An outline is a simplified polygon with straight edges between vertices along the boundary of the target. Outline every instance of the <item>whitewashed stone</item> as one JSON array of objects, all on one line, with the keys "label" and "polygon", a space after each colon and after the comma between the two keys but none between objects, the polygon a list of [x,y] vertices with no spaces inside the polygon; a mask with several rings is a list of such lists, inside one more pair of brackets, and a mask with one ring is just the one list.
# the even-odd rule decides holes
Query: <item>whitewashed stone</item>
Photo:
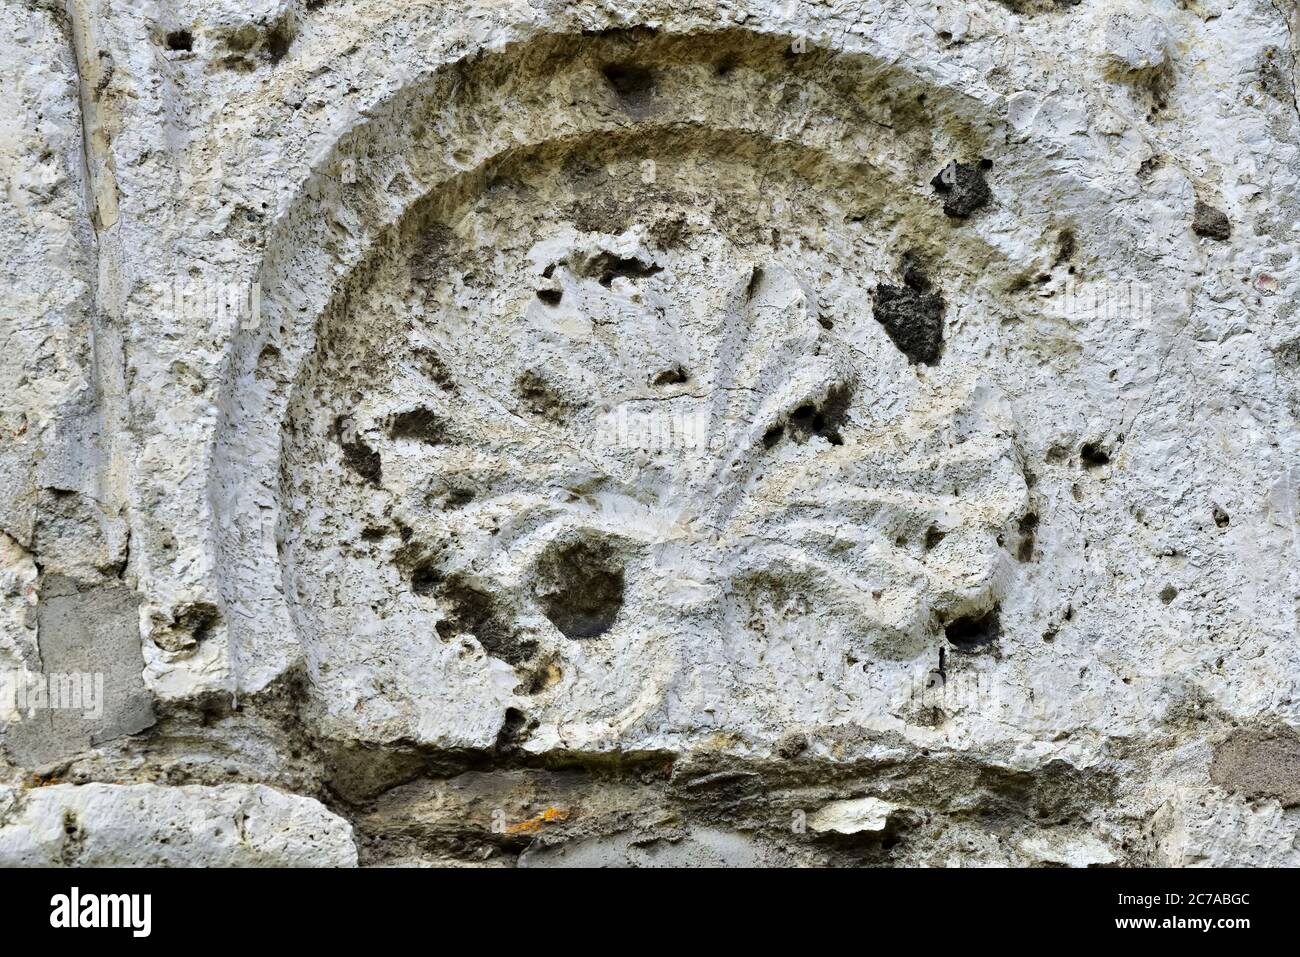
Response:
[{"label": "whitewashed stone", "polygon": [[54,785],[26,790],[7,788],[0,792],[0,866],[76,866],[347,867],[357,863],[350,824],[311,799],[282,793],[266,786],[229,785],[218,787],[89,784],[80,786]]},{"label": "whitewashed stone", "polygon": [[882,832],[887,828],[891,815],[900,810],[899,806],[877,798],[867,797],[856,799],[833,802],[820,809],[808,819],[808,825],[813,831],[852,834],[866,832]]}]

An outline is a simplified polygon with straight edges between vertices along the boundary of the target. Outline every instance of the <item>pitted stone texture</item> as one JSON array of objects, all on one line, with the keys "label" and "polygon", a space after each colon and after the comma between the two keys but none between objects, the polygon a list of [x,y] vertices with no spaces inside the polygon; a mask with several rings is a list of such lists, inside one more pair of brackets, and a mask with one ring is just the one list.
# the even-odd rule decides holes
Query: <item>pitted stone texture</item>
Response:
[{"label": "pitted stone texture", "polygon": [[0,866],[152,867],[165,866],[253,867],[348,867],[357,864],[351,826],[312,799],[283,793],[261,785],[226,785],[221,787],[89,784],[0,789]]},{"label": "pitted stone texture", "polygon": [[[739,3],[182,0],[168,5],[35,3],[0,2],[5,100],[0,245],[17,293],[0,306],[0,667],[42,667],[37,631],[60,610],[51,577],[135,595],[145,683],[167,718],[154,735],[77,743],[65,763],[78,780],[216,780],[209,752],[233,763],[240,780],[357,781],[371,798],[412,779],[475,767],[490,778],[511,773],[523,752],[632,780],[636,761],[716,760],[716,803],[678,795],[679,835],[734,835],[744,822],[716,815],[758,761],[767,777],[736,815],[759,818],[794,778],[809,792],[767,823],[773,848],[793,847],[787,813],[873,794],[916,811],[907,840],[832,848],[834,861],[1087,864],[1258,860],[1294,814],[1234,771],[1212,786],[1210,749],[1240,726],[1300,725],[1297,558],[1300,144],[1294,6],[1264,0],[975,2]],[[529,835],[461,841],[453,805],[431,845],[407,840],[405,859],[522,853]],[[614,809],[541,832],[642,861],[626,820]],[[902,793],[847,783],[842,769],[906,770]],[[987,183],[945,215],[942,169]],[[257,283],[260,311],[240,318],[214,306]],[[880,290],[911,290],[912,307],[875,312]],[[178,280],[206,286],[206,306],[176,303]],[[940,767],[979,792],[926,790]],[[29,779],[28,757],[0,768],[4,781]]]},{"label": "pitted stone texture", "polygon": [[1153,831],[1157,841],[1156,865],[1173,867],[1300,867],[1300,851],[1296,839],[1300,813],[1295,809],[1285,810],[1275,801],[1254,803],[1214,788],[1180,788],[1174,792],[1153,818]]},{"label": "pitted stone texture", "polygon": [[[1013,277],[1006,261],[977,236],[948,234],[943,208],[907,185],[913,170],[896,152],[921,148],[931,134],[910,118],[885,142],[867,116],[843,124],[842,91],[853,89],[901,115],[936,93],[880,62],[846,57],[788,75],[782,44],[729,30],[707,39],[547,40],[485,62],[460,88],[476,115],[501,112],[507,155],[492,141],[476,147],[489,178],[454,173],[405,215],[363,269],[364,283],[323,318],[290,393],[278,475],[287,602],[333,735],[484,746],[496,737],[505,707],[536,709],[526,748],[596,750],[674,748],[734,726],[748,745],[769,750],[790,727],[851,716],[901,727],[897,692],[942,639],[943,623],[996,607],[1012,560],[1005,548],[1029,507],[1013,413],[984,368],[990,325],[950,341],[944,364],[919,377],[873,316],[871,289],[912,261],[931,263],[961,309]],[[792,136],[760,102],[774,82],[824,121]],[[429,151],[413,158],[435,182],[448,161]],[[556,85],[569,135],[554,143]],[[982,114],[953,120],[981,137]],[[503,95],[528,106],[503,112]]]}]

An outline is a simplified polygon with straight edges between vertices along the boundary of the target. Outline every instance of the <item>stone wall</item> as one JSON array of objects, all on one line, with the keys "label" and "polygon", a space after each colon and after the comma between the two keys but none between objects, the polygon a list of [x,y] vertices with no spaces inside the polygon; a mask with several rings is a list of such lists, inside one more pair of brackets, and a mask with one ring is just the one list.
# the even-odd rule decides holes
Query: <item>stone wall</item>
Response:
[{"label": "stone wall", "polygon": [[[8,282],[0,322],[0,863],[345,864],[1298,864],[1300,440],[1300,122],[1295,5],[1268,0],[755,0],[751,2],[308,0],[0,0],[2,253]],[[216,836],[172,844],[176,826]]]}]

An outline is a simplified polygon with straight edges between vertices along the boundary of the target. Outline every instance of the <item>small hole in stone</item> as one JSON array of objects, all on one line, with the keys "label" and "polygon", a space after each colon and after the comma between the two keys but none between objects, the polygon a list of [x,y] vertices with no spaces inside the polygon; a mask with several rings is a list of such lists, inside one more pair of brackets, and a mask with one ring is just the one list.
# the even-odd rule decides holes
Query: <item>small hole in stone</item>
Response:
[{"label": "small hole in stone", "polygon": [[436,594],[444,616],[434,627],[443,642],[471,634],[487,654],[513,665],[519,665],[533,657],[538,649],[537,642],[516,630],[511,617],[490,592],[484,590],[459,572],[443,577],[435,568],[428,579],[430,588]]},{"label": "small hole in stone", "polygon": [[1103,466],[1110,462],[1110,457],[1106,449],[1098,442],[1089,441],[1083,443],[1080,449],[1080,457],[1085,468],[1095,468]]},{"label": "small hole in stone", "polygon": [[543,612],[556,628],[571,640],[596,638],[610,630],[622,609],[625,589],[624,572],[612,549],[606,543],[579,541],[550,549],[539,562],[536,594]]},{"label": "small hole in stone", "polygon": [[820,407],[812,403],[806,403],[796,408],[787,419],[791,437],[801,444],[814,436],[824,438],[830,445],[843,445],[843,439],[839,430],[846,420],[848,408],[852,398],[851,388],[845,386],[836,386],[831,388]]},{"label": "small hole in stone", "polygon": [[444,508],[448,510],[456,509],[464,506],[473,501],[475,497],[475,493],[471,490],[460,488],[454,488],[448,493],[444,502]]},{"label": "small hole in stone", "polygon": [[426,408],[420,407],[395,414],[389,421],[389,433],[392,438],[411,440],[433,445],[444,443],[448,437],[445,422],[436,413]]},{"label": "small hole in stone", "polygon": [[280,62],[288,52],[294,39],[292,31],[283,25],[278,25],[266,34],[265,51],[267,57],[273,64]]},{"label": "small hole in stone", "polygon": [[653,383],[656,386],[663,386],[683,384],[687,382],[689,377],[684,368],[680,364],[668,369],[662,371],[654,378]]},{"label": "small hole in stone", "polygon": [[433,563],[425,563],[415,569],[411,578],[411,588],[417,595],[428,596],[434,593],[443,580],[443,576],[439,568]]},{"label": "small hole in stone", "polygon": [[1213,510],[1213,517],[1216,525],[1220,528],[1227,527],[1230,523],[1230,516],[1222,508],[1215,506]]},{"label": "small hole in stone", "polygon": [[937,546],[946,537],[946,533],[942,531],[936,526],[930,526],[927,530],[924,540],[924,547],[927,552]]},{"label": "small hole in stone", "polygon": [[605,79],[621,99],[635,103],[647,100],[653,90],[654,82],[652,71],[638,65],[622,63],[614,63],[605,66],[601,71]]},{"label": "small hole in stone", "polygon": [[1017,551],[1017,559],[1023,563],[1031,561],[1033,557],[1037,530],[1039,520],[1037,514],[1033,512],[1028,512],[1018,522],[1018,530],[1021,536]]},{"label": "small hole in stone", "polygon": [[945,636],[949,643],[958,651],[971,653],[983,650],[994,643],[1000,636],[1000,621],[999,608],[995,606],[991,610],[982,613],[963,616],[945,625]]},{"label": "small hole in stone", "polygon": [[559,305],[563,297],[563,291],[559,289],[539,289],[536,293],[538,299],[548,306],[555,306]]},{"label": "small hole in stone", "polygon": [[594,277],[606,288],[611,287],[615,278],[634,280],[651,277],[663,271],[661,266],[645,262],[635,257],[619,257],[609,253],[603,253],[596,257],[581,271],[582,275]]},{"label": "small hole in stone", "polygon": [[168,49],[174,51],[191,51],[193,47],[193,38],[191,32],[184,30],[178,30],[167,33],[165,39],[165,44]]},{"label": "small hole in stone", "polygon": [[516,749],[527,735],[528,727],[528,720],[525,714],[519,709],[511,707],[505,710],[502,724],[498,732],[495,743],[495,749],[500,752]]}]

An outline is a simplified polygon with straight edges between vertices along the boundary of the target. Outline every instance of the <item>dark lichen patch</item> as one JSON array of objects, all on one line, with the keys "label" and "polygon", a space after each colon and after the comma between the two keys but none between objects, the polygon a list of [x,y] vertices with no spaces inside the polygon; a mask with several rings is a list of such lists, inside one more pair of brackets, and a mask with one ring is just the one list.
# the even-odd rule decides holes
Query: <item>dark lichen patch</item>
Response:
[{"label": "dark lichen patch", "polygon": [[287,55],[297,32],[289,20],[283,20],[273,25],[266,34],[264,45],[264,56],[273,64],[277,63]]},{"label": "dark lichen patch", "polygon": [[382,465],[380,453],[369,446],[358,436],[354,420],[350,416],[342,415],[336,418],[334,425],[334,432],[343,454],[344,463],[363,479],[375,485],[379,485],[382,478]]},{"label": "dark lichen patch", "polygon": [[607,64],[600,72],[626,109],[637,110],[647,107],[654,96],[655,79],[651,69],[633,63],[620,62]]},{"label": "dark lichen patch", "polygon": [[458,387],[453,375],[440,355],[431,349],[419,348],[414,352],[420,368],[428,378],[444,391],[453,394],[458,393]]},{"label": "dark lichen patch", "polygon": [[245,72],[255,70],[259,61],[274,65],[280,62],[288,53],[296,36],[297,28],[292,14],[288,13],[271,22],[246,23],[224,35],[224,45],[228,53],[220,62],[225,67]]},{"label": "dark lichen patch", "polygon": [[943,198],[943,211],[946,216],[957,219],[966,219],[976,210],[986,205],[993,197],[985,178],[983,162],[975,164],[966,164],[952,161],[932,179],[930,184]]},{"label": "dark lichen patch", "polygon": [[658,248],[666,250],[679,246],[685,238],[689,228],[689,223],[685,214],[678,214],[663,217],[653,222],[648,231],[648,235]]},{"label": "dark lichen patch", "polygon": [[1159,594],[1159,598],[1162,603],[1166,605],[1171,604],[1178,594],[1178,589],[1171,585],[1166,585],[1161,590]]},{"label": "dark lichen patch", "polygon": [[996,605],[987,611],[962,616],[947,623],[944,627],[946,639],[956,650],[965,653],[977,653],[992,648],[1001,634],[1000,609]]},{"label": "dark lichen patch", "polygon": [[727,53],[715,63],[715,74],[719,77],[728,77],[736,68],[740,62],[739,57],[734,53]]},{"label": "dark lichen patch", "polygon": [[612,548],[603,543],[581,540],[572,543],[552,546],[538,562],[535,594],[544,614],[561,633],[571,640],[596,638],[611,629],[623,607],[625,587],[624,571]]},{"label": "dark lichen patch", "polygon": [[1238,729],[1216,747],[1210,764],[1210,778],[1213,783],[1228,790],[1241,794],[1250,800],[1277,799],[1284,808],[1300,806],[1300,737],[1293,728],[1282,724],[1271,728],[1257,727]]},{"label": "dark lichen patch", "polygon": [[435,595],[438,589],[443,584],[444,577],[438,564],[433,561],[426,561],[417,565],[411,573],[411,588],[415,594],[427,597]]},{"label": "dark lichen patch", "polygon": [[942,726],[947,721],[947,714],[943,709],[937,706],[922,706],[907,714],[904,718],[908,724],[921,727],[934,728]]},{"label": "dark lichen patch", "polygon": [[557,423],[562,423],[579,407],[578,403],[571,401],[551,382],[540,373],[533,370],[526,370],[516,378],[515,391],[522,401],[526,411]]},{"label": "dark lichen patch", "polygon": [[413,281],[420,283],[426,283],[440,278],[446,273],[450,258],[450,250],[455,237],[451,229],[445,225],[438,223],[431,223],[424,228],[415,239],[410,260],[410,268]]},{"label": "dark lichen patch", "polygon": [[795,760],[808,751],[810,744],[807,734],[792,732],[783,736],[778,742],[776,750],[781,757],[787,760]]},{"label": "dark lichen patch", "polygon": [[1080,448],[1080,460],[1083,467],[1087,469],[1099,468],[1110,463],[1110,454],[1103,444],[1097,441],[1085,441]]},{"label": "dark lichen patch", "polygon": [[852,388],[847,385],[838,385],[831,388],[821,403],[804,403],[791,412],[786,421],[790,437],[799,444],[803,444],[813,437],[821,437],[832,445],[843,445],[841,430],[847,420],[847,414],[852,398]]},{"label": "dark lichen patch", "polygon": [[520,636],[509,617],[491,594],[477,586],[465,575],[458,573],[444,576],[439,573],[430,573],[427,594],[435,595],[443,609],[443,617],[436,626],[439,636],[445,640],[464,635],[472,635],[488,654],[512,665],[518,665],[529,660],[537,653],[537,641]]},{"label": "dark lichen patch", "polygon": [[1055,258],[1052,265],[1056,266],[1069,261],[1074,257],[1077,247],[1077,240],[1074,231],[1067,228],[1062,230],[1057,234]]},{"label": "dark lichen patch", "polygon": [[1300,337],[1284,341],[1273,348],[1274,355],[1281,364],[1288,368],[1295,368],[1300,367]]},{"label": "dark lichen patch", "polygon": [[1194,207],[1192,227],[1193,231],[1196,235],[1217,240],[1228,240],[1231,235],[1231,226],[1227,216],[1220,210],[1198,199]]},{"label": "dark lichen patch", "polygon": [[1288,67],[1283,64],[1292,57],[1274,45],[1264,49],[1258,62],[1259,83],[1264,92],[1275,99],[1287,105],[1295,105],[1295,94]]},{"label": "dark lichen patch", "polygon": [[612,235],[617,235],[627,230],[638,219],[636,211],[624,204],[606,196],[590,201],[576,201],[563,208],[559,214],[561,219],[571,224],[579,231]]},{"label": "dark lichen patch", "polygon": [[432,445],[447,444],[449,435],[446,423],[443,419],[431,410],[422,406],[393,415],[389,420],[388,430],[391,438],[416,441]]},{"label": "dark lichen patch", "polygon": [[921,270],[904,266],[904,286],[880,284],[873,294],[873,314],[893,342],[912,364],[936,364],[941,357],[943,342],[943,322],[945,302],[937,292],[931,291],[929,281]]},{"label": "dark lichen patch", "polygon": [[1064,11],[1078,5],[1082,0],[998,0],[1001,4],[1013,12],[1025,16],[1031,16]]}]

